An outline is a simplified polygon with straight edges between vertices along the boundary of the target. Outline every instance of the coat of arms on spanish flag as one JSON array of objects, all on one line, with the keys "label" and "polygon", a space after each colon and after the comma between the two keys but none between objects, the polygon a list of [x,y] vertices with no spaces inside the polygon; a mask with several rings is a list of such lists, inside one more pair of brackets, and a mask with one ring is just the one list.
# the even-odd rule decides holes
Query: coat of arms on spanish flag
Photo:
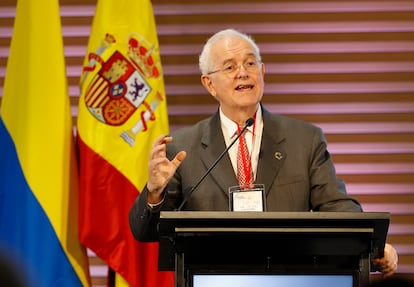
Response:
[{"label": "coat of arms on spanish flag", "polygon": [[139,243],[133,237],[129,228],[128,213],[135,199],[146,183],[147,177],[147,164],[152,143],[159,135],[168,133],[168,120],[166,100],[158,42],[152,6],[149,0],[130,0],[126,1],[102,0],[98,1],[80,81],[81,95],[79,102],[78,121],[78,141],[80,160],[80,235],[81,241],[107,263],[109,267],[122,276],[130,286],[173,286],[173,273],[157,271],[158,243]]}]

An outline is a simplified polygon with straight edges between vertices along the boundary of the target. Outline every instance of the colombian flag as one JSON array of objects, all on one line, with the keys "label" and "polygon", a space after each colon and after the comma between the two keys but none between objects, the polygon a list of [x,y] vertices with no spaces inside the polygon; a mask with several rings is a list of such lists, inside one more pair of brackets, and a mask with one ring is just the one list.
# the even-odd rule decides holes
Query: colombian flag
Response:
[{"label": "colombian flag", "polygon": [[58,0],[18,0],[13,35],[8,59],[4,91],[1,108],[0,136],[0,247],[4,256],[19,264],[18,274],[24,278],[25,286],[49,287],[54,286],[89,286],[89,280],[87,256],[78,239],[78,177],[71,113],[66,78]]},{"label": "colombian flag", "polygon": [[168,122],[166,98],[155,23],[151,2],[147,0],[103,0],[98,1],[80,81],[81,93],[78,116],[78,143],[80,155],[80,240],[101,258],[131,286],[140,287],[152,286],[156,287],[173,286],[173,274],[169,272],[158,272],[158,243],[139,243],[133,237],[129,227],[128,214],[133,202],[143,188],[147,180],[147,164],[152,143],[159,134],[168,134]]}]

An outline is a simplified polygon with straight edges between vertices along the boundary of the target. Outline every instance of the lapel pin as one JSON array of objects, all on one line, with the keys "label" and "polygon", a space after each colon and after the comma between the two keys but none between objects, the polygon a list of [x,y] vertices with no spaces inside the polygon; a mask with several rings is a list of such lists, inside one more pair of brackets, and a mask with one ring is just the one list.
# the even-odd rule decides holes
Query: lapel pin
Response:
[{"label": "lapel pin", "polygon": [[276,151],[274,155],[274,156],[277,160],[281,160],[283,157],[282,153],[278,151]]}]

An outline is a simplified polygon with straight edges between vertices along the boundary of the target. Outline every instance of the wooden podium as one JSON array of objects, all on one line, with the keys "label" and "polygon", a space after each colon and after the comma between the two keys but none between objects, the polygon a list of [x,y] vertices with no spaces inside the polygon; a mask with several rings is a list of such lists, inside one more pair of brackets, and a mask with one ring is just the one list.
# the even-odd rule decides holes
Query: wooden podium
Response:
[{"label": "wooden podium", "polygon": [[159,227],[160,242],[159,249],[159,270],[175,270],[175,287],[193,287],[193,274],[231,274],[235,275],[252,274],[262,275],[277,274],[314,274],[347,275],[352,276],[352,286],[365,286],[369,284],[370,264],[371,258],[382,257],[390,220],[390,213],[366,212],[362,213],[346,212],[182,212],[161,212]]}]

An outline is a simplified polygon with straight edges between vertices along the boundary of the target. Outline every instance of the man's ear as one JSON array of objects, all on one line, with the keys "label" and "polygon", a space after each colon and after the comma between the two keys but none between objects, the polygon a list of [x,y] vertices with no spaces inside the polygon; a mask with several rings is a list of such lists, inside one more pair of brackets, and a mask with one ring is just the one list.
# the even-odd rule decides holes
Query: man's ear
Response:
[{"label": "man's ear", "polygon": [[201,75],[201,82],[202,84],[209,93],[214,97],[216,96],[216,92],[214,88],[213,84],[209,76],[207,75]]}]

